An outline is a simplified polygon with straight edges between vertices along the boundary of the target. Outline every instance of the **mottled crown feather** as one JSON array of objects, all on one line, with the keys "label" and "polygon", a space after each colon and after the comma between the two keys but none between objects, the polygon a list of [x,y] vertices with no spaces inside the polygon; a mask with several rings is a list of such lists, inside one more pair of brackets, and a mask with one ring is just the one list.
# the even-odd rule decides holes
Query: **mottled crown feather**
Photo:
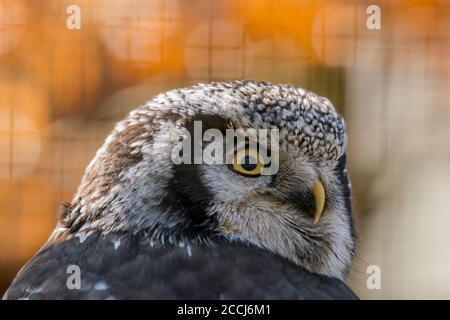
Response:
[{"label": "mottled crown feather", "polygon": [[190,117],[200,112],[217,114],[229,119],[243,127],[264,128],[278,128],[280,132],[280,147],[299,151],[314,160],[336,160],[344,154],[346,147],[346,131],[343,118],[338,114],[330,101],[326,98],[319,96],[312,92],[286,84],[272,84],[267,82],[246,80],[242,81],[214,82],[206,84],[198,84],[190,87],[168,91],[157,96],[130,118],[145,116],[146,111],[153,111],[180,115],[182,117]]}]

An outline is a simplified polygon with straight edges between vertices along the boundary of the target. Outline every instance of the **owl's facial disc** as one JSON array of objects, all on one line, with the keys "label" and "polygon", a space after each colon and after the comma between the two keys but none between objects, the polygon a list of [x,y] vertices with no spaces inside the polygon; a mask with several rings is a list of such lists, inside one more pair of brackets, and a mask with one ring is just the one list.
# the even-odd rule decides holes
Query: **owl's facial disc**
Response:
[{"label": "owl's facial disc", "polygon": [[[209,217],[215,226],[214,232],[231,240],[248,242],[273,251],[313,271],[342,278],[348,270],[353,248],[350,209],[347,199],[349,192],[343,171],[345,167],[345,155],[336,161],[330,160],[316,161],[298,151],[280,148],[277,158],[279,170],[273,175],[261,175],[261,170],[266,164],[265,160],[258,154],[259,146],[253,148],[245,147],[234,151],[233,163],[193,164],[175,166],[178,178],[187,185],[179,195],[187,205],[188,211],[193,209],[188,199],[195,199],[196,204],[202,203],[203,217]],[[207,130],[213,126],[223,132],[233,124],[231,120],[218,116],[200,116],[195,119],[203,122],[203,129]],[[197,215],[200,210],[197,204],[194,209]],[[208,143],[204,143],[203,149],[208,149]]]}]

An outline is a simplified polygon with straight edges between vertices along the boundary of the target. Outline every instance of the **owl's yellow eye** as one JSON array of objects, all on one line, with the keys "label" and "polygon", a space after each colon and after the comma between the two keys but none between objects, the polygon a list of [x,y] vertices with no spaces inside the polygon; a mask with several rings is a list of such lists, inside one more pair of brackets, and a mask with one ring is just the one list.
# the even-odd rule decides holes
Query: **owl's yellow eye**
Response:
[{"label": "owl's yellow eye", "polygon": [[257,151],[249,148],[245,148],[236,152],[233,159],[232,170],[242,175],[250,177],[255,177],[259,176],[264,168],[264,160]]}]

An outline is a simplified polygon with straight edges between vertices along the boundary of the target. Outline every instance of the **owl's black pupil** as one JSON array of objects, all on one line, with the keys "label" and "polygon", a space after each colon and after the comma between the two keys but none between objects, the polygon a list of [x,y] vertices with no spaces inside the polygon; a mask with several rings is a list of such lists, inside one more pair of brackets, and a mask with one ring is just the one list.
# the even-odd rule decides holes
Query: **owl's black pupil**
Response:
[{"label": "owl's black pupil", "polygon": [[248,155],[246,156],[245,156],[242,163],[241,164],[242,168],[247,171],[251,171],[255,169],[256,169],[257,165],[257,160],[253,157]]}]

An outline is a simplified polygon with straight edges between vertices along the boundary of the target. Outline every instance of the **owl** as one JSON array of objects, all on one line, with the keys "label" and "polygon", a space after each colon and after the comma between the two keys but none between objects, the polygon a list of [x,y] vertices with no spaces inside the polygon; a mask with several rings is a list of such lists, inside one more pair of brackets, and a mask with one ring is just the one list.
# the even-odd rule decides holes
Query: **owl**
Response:
[{"label": "owl", "polygon": [[[87,167],[72,201],[62,206],[57,225],[44,246],[20,271],[5,294],[3,299],[353,299],[358,297],[344,284],[355,250],[355,234],[352,220],[350,183],[346,166],[347,137],[344,121],[328,99],[294,86],[255,81],[229,81],[195,85],[159,94],[144,105],[134,110],[122,121],[117,124]],[[241,140],[236,132],[243,134],[252,131]]]}]

